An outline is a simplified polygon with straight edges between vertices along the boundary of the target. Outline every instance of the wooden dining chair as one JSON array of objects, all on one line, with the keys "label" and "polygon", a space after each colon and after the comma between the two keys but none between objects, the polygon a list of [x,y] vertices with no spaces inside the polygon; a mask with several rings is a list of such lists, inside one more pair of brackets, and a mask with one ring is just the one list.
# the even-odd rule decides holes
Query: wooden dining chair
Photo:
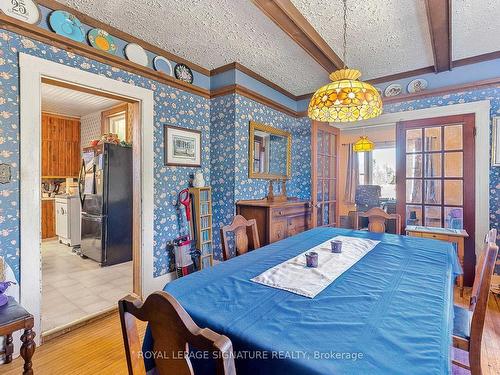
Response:
[{"label": "wooden dining chair", "polygon": [[476,272],[472,292],[468,309],[455,305],[454,312],[453,347],[469,352],[469,364],[465,364],[456,360],[452,360],[453,364],[471,371],[471,375],[481,375],[481,345],[486,312],[488,303],[491,280],[498,253],[498,246],[490,239],[496,239],[496,230],[492,230],[486,238],[488,242],[484,244],[484,250],[481,255]]},{"label": "wooden dining chair", "polygon": [[214,358],[216,362],[216,375],[236,375],[234,360],[232,353],[232,344],[229,338],[215,332],[208,328],[199,328],[190,316],[173,296],[163,291],[159,291],[149,295],[144,303],[130,295],[120,300],[118,304],[129,375],[146,375],[146,371],[142,351],[141,344],[136,325],[136,319],[148,322],[154,341],[154,350],[165,354],[155,357],[156,374],[161,375],[173,374],[180,375],[195,375],[188,355],[183,358],[177,354],[187,352],[191,346],[197,350],[210,352],[210,358]]},{"label": "wooden dining chair", "polygon": [[401,216],[398,214],[389,214],[385,212],[385,211],[378,207],[374,207],[365,212],[356,212],[354,229],[359,230],[359,217],[367,217],[369,222],[368,227],[368,231],[378,233],[385,233],[386,227],[386,220],[395,220],[395,234],[401,235]]},{"label": "wooden dining chair", "polygon": [[[258,233],[256,220],[254,219],[246,220],[242,215],[236,215],[231,224],[221,228],[220,233],[222,245],[223,259],[227,260],[235,256],[241,255],[248,252],[250,250],[254,250],[260,248],[260,243]],[[228,234],[230,232],[234,233],[234,252],[231,252],[229,247]]]}]

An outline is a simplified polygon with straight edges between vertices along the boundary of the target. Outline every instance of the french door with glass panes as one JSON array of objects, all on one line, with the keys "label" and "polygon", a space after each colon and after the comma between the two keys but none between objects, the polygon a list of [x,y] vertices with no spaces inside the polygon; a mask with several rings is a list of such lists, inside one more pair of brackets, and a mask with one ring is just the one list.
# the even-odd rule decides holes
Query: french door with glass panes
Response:
[{"label": "french door with glass panes", "polygon": [[311,143],[312,153],[312,200],[313,204],[312,213],[312,223],[313,227],[320,226],[337,226],[339,218],[338,211],[338,165],[339,143],[339,129],[331,126],[327,123],[312,121]]},{"label": "french door with glass panes", "polygon": [[465,229],[470,236],[465,242],[465,269],[474,264],[475,195],[474,130],[474,114],[467,114],[401,122],[397,124],[397,170],[396,174],[397,196],[397,210],[403,219],[403,229],[408,225],[461,229]]}]

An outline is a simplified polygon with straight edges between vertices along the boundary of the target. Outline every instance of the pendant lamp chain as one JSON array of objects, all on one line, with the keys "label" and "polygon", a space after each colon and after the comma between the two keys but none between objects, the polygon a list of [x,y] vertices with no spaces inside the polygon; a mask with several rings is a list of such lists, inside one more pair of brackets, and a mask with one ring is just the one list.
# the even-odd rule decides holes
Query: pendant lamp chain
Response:
[{"label": "pendant lamp chain", "polygon": [[347,0],[343,0],[343,64],[344,70],[347,66],[346,60],[347,52]]}]

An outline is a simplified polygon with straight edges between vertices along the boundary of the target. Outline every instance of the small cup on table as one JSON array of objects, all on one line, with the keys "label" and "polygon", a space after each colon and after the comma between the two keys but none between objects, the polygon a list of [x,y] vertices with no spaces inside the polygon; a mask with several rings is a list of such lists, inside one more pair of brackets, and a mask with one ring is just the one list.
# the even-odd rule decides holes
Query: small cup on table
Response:
[{"label": "small cup on table", "polygon": [[317,268],[318,266],[318,253],[314,252],[309,252],[305,254],[306,258],[306,263],[307,267],[313,268]]},{"label": "small cup on table", "polygon": [[338,240],[332,240],[331,242],[330,240],[331,248],[331,252],[334,253],[341,253],[342,251],[342,241]]}]

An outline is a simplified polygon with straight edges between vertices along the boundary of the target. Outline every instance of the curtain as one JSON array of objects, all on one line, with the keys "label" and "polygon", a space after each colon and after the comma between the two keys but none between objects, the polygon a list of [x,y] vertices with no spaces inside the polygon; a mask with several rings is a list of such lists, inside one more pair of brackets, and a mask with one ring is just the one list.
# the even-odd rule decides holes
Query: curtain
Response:
[{"label": "curtain", "polygon": [[355,203],[355,199],[356,189],[358,185],[359,173],[358,157],[357,153],[353,149],[353,144],[348,144],[348,159],[347,170],[345,191],[344,196],[344,200],[346,203],[353,204]]}]

